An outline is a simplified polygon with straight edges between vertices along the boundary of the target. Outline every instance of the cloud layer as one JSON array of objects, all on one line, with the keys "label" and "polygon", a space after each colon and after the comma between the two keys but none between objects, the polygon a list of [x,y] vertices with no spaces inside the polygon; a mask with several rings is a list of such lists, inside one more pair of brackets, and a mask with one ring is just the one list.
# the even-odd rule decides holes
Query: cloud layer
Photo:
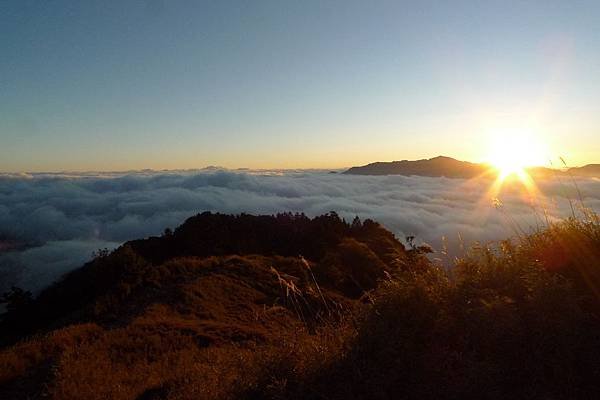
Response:
[{"label": "cloud layer", "polygon": [[[459,236],[464,243],[497,240],[513,234],[517,226],[527,230],[544,222],[542,207],[547,208],[550,219],[571,214],[569,199],[578,207],[579,196],[573,183],[556,181],[538,182],[539,191],[544,194],[533,199],[527,195],[520,184],[506,185],[498,195],[489,191],[492,182],[487,180],[469,181],[456,179],[396,176],[353,176],[321,172],[209,171],[188,172],[142,172],[127,174],[82,174],[8,175],[0,176],[0,237],[27,244],[27,249],[0,253],[0,290],[17,285],[37,290],[67,271],[82,264],[98,248],[113,247],[128,240],[159,234],[167,227],[175,227],[193,214],[204,211],[263,213],[269,214],[286,211],[303,212],[311,216],[334,211],[347,218],[372,218],[384,224],[401,238],[411,234],[440,250],[443,236],[452,250],[459,246]],[[600,181],[596,179],[580,179],[577,183],[586,207],[600,210]],[[494,208],[491,197],[498,197],[503,204],[500,210]]]}]

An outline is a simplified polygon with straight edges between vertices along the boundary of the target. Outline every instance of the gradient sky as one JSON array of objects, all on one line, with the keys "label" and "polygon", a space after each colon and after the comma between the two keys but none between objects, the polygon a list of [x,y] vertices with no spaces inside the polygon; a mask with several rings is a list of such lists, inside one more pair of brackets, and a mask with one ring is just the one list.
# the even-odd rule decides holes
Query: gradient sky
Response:
[{"label": "gradient sky", "polygon": [[472,1],[405,2],[347,1],[58,1],[0,1],[0,171],[115,170],[149,168],[194,168],[212,165],[231,167],[270,168],[342,167],[380,160],[415,159],[441,154],[480,162],[491,132],[531,130],[547,144],[553,155],[563,155],[574,165],[600,161],[600,1],[568,1],[510,2]]}]

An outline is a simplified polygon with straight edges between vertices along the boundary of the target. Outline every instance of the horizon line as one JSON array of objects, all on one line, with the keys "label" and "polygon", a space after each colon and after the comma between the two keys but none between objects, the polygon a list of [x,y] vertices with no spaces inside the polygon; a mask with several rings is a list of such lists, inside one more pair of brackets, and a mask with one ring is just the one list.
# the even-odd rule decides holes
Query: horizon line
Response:
[{"label": "horizon line", "polygon": [[[406,161],[424,161],[439,158],[449,158],[458,161],[481,165],[492,165],[488,162],[482,161],[481,162],[462,160],[449,156],[440,155],[428,158],[407,159],[383,160],[372,161],[364,164],[348,166],[332,167],[261,167],[257,168],[247,167],[230,167],[219,165],[209,165],[201,167],[181,168],[141,168],[119,169],[74,169],[52,170],[38,170],[0,171],[0,176],[5,175],[42,175],[46,174],[50,175],[83,174],[118,174],[152,172],[152,173],[163,172],[186,172],[215,170],[240,171],[262,171],[266,172],[271,171],[334,171],[336,172],[356,167],[364,166],[376,163],[388,163]],[[535,168],[545,168],[559,170],[584,167],[590,165],[596,165],[599,163],[588,163],[580,165],[576,165],[560,167],[554,167],[550,162],[550,165],[535,165],[527,166],[526,169]]]}]

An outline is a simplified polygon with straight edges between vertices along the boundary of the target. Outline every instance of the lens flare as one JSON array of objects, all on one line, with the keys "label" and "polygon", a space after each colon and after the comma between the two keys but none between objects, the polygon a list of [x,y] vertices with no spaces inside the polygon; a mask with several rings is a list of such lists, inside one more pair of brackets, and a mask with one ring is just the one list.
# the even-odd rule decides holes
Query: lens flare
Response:
[{"label": "lens flare", "polygon": [[490,147],[488,154],[487,161],[502,173],[506,175],[519,172],[529,167],[542,165],[546,163],[545,150],[543,145],[536,139],[534,135],[527,131],[499,131],[491,134]]},{"label": "lens flare", "polygon": [[524,186],[528,195],[535,195],[537,191],[535,183],[528,172],[528,168],[539,166],[546,164],[547,156],[547,151],[545,146],[530,130],[498,130],[490,132],[490,141],[489,150],[485,161],[497,172],[497,178],[491,189],[492,195],[497,195],[506,182],[519,182]]}]

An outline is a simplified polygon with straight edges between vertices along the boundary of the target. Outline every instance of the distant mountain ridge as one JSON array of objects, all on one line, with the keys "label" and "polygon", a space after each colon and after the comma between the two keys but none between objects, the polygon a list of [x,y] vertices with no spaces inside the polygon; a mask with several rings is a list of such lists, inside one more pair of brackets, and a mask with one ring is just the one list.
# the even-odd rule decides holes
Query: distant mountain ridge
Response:
[{"label": "distant mountain ridge", "polygon": [[[483,163],[473,163],[465,161],[461,161],[447,156],[438,156],[429,159],[393,161],[389,162],[376,162],[361,166],[353,167],[342,173],[353,175],[395,175],[458,178],[468,179],[483,175],[490,171],[490,165]],[[567,171],[542,167],[533,167],[528,169],[529,173],[537,177],[541,177],[550,176],[558,174],[571,174],[575,176],[596,177],[600,177],[600,164],[590,164],[585,166],[569,168]]]},{"label": "distant mountain ridge", "polygon": [[429,159],[423,159],[412,161],[407,160],[387,162],[376,162],[363,166],[353,167],[343,173],[345,174],[364,175],[412,175],[436,177],[444,176],[450,178],[471,178],[479,175],[489,169],[481,164],[477,164],[464,161],[460,161],[450,157],[443,156],[439,156]]},{"label": "distant mountain ridge", "polygon": [[600,177],[600,164],[589,164],[584,166],[571,168],[569,170],[573,175],[582,176],[596,177]]}]

